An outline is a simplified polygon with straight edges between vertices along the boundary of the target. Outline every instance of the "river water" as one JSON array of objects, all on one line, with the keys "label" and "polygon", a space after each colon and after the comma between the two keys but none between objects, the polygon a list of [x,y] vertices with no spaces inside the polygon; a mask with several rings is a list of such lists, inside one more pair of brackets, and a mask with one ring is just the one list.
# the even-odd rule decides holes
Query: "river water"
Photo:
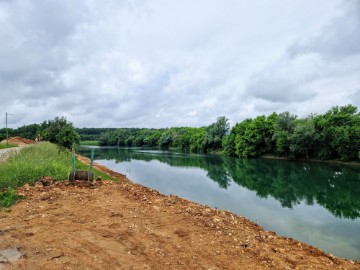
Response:
[{"label": "river water", "polygon": [[[278,160],[256,159],[241,159],[221,156],[188,154],[176,152],[144,149],[138,148],[95,148],[95,161],[113,170],[127,175],[132,181],[157,190],[167,195],[172,194],[206,205],[220,209],[224,209],[245,217],[259,224],[266,230],[274,231],[279,235],[290,237],[318,247],[337,256],[352,259],[360,260],[360,167],[312,162],[301,162]],[[89,157],[90,148],[82,148],[79,153]]]}]

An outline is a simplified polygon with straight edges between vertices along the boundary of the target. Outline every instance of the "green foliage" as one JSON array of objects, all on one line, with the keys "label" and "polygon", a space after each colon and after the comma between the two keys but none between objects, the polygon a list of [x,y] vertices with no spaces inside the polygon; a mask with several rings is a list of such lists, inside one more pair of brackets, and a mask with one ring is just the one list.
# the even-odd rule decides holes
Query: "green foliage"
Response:
[{"label": "green foliage", "polygon": [[355,106],[348,105],[340,107],[337,106],[332,108],[323,115],[310,115],[308,118],[298,119],[296,115],[285,112],[278,115],[274,113],[268,117],[264,116],[259,116],[254,119],[247,119],[237,124],[231,129],[230,133],[225,139],[223,143],[224,152],[228,155],[232,155],[244,158],[249,157],[256,157],[266,153],[275,154],[286,157],[299,158],[308,158],[329,160],[330,159],[346,161],[351,160],[360,160],[359,154],[360,144],[360,116]]},{"label": "green foliage", "polygon": [[39,133],[41,132],[41,126],[37,124],[32,124],[28,125],[25,125],[16,129],[16,135],[21,137],[34,140]]},{"label": "green foliage", "polygon": [[221,150],[227,133],[229,132],[229,127],[228,120],[224,117],[219,117],[216,122],[207,127],[196,128],[186,127],[181,127],[162,129],[148,129],[126,128],[122,128],[114,130],[108,130],[100,135],[99,142],[99,146],[128,146],[132,147],[136,146],[157,147],[164,149],[175,148],[185,151],[196,152],[203,152]]},{"label": "green foliage", "polygon": [[69,149],[75,144],[79,144],[80,142],[80,137],[73,127],[72,124],[68,124],[62,128],[56,136],[56,141],[57,145],[63,148]]},{"label": "green foliage", "polygon": [[[62,148],[71,148],[73,144],[78,144],[80,141],[80,137],[76,130],[73,126],[72,123],[67,121],[65,117],[57,117],[53,120],[45,121],[40,124],[35,124],[25,125],[16,129],[9,129],[9,137],[18,136],[29,139],[34,140],[39,133],[43,140],[49,141],[55,143]],[[6,129],[0,129],[0,134],[6,134]]]},{"label": "green foliage", "polygon": [[9,137],[15,136],[14,135],[16,131],[16,130],[9,128],[8,129],[4,128],[0,128],[0,141],[3,141],[1,140],[6,139],[6,136],[7,132]]},{"label": "green foliage", "polygon": [[315,126],[311,117],[303,120],[298,121],[291,135],[290,140],[290,152],[292,157],[305,157],[309,160],[311,152],[314,149],[319,140],[319,136],[315,130]]},{"label": "green foliage", "polygon": [[44,133],[44,139],[57,144],[59,147],[64,148],[70,149],[74,144],[79,144],[80,142],[80,137],[78,133],[76,131],[71,122],[68,122],[65,117],[57,117],[53,120],[48,121],[46,129]]},{"label": "green foliage", "polygon": [[206,152],[209,150],[215,150],[222,149],[223,139],[224,141],[225,136],[229,131],[230,130],[230,126],[226,117],[222,116],[223,117],[218,117],[216,122],[207,127],[207,133],[205,141],[205,147],[204,152]]},{"label": "green foliage", "polygon": [[173,141],[174,140],[175,132],[171,129],[166,129],[168,130],[164,131],[160,137],[158,144],[160,148],[164,149],[169,147]]},{"label": "green foliage", "polygon": [[332,108],[323,115],[321,115],[314,117],[315,128],[320,137],[320,143],[316,153],[315,157],[319,159],[339,159],[345,161],[358,159],[357,154],[360,148],[360,115],[357,111],[357,107],[350,105],[339,107],[337,106]]},{"label": "green foliage", "polygon": [[190,152],[204,152],[205,148],[205,144],[204,142],[207,134],[205,128],[200,128],[193,130],[193,131],[190,136]]},{"label": "green foliage", "polygon": [[275,142],[275,152],[276,152],[280,155],[288,157],[290,150],[290,141],[291,135],[295,129],[297,116],[296,115],[292,115],[288,112],[284,112],[279,114],[275,124],[273,139]]},{"label": "green foliage", "polygon": [[238,156],[243,158],[252,157],[256,157],[268,152],[272,150],[273,144],[272,138],[274,133],[275,122],[277,118],[277,114],[273,114],[268,117],[264,116],[259,116],[254,119],[248,119],[240,123],[236,128],[238,132],[235,136],[235,152]]},{"label": "green foliage", "polygon": [[75,128],[75,129],[80,136],[81,141],[99,141],[102,134],[108,131],[114,131],[117,129],[115,128]]},{"label": "green foliage", "polygon": [[5,138],[6,140],[6,133],[4,133],[0,132],[0,141],[4,140]]}]

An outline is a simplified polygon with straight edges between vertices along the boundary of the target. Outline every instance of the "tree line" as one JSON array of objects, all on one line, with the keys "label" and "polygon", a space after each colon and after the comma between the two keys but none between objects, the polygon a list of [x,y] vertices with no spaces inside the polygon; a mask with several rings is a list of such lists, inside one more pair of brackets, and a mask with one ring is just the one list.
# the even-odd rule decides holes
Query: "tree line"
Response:
[{"label": "tree line", "polygon": [[[355,106],[351,105],[333,107],[323,114],[311,114],[302,118],[289,112],[273,113],[267,116],[263,115],[246,119],[236,124],[230,129],[229,120],[224,116],[218,117],[217,121],[208,126],[196,128],[192,127],[176,127],[161,129],[135,128],[76,128],[63,117],[37,124],[33,124],[9,130],[9,136],[19,136],[34,139],[39,132],[44,139],[58,144],[68,148],[82,140],[97,140],[101,146],[126,146],[131,147],[138,146],[157,147],[165,149],[176,148],[182,151],[196,153],[221,152],[226,155],[244,158],[258,157],[267,154],[275,155],[281,157],[299,159],[339,160],[343,161],[360,160],[360,114]],[[0,128],[0,140],[5,138],[6,130]]]},{"label": "tree line", "polygon": [[128,146],[130,147],[139,146],[158,147],[163,149],[174,148],[187,152],[205,152],[221,150],[224,139],[230,128],[227,118],[223,116],[218,118],[216,122],[206,127],[195,128],[191,127],[175,127],[163,129],[154,129],[120,128],[114,131],[108,131],[102,134],[99,139],[99,145],[104,146]]},{"label": "tree line", "polygon": [[357,111],[356,107],[352,105],[333,107],[324,114],[317,115],[313,114],[303,118],[299,118],[295,115],[288,112],[278,114],[274,113],[268,116],[259,116],[253,119],[247,119],[235,125],[231,130],[230,134],[225,138],[223,146],[226,154],[244,158],[249,157],[257,157],[269,153],[275,154],[278,156],[290,158],[300,158],[326,160],[330,160],[334,159],[343,161],[356,160],[360,160],[360,115]]},{"label": "tree line", "polygon": [[311,114],[302,118],[289,112],[273,113],[267,116],[263,115],[253,118],[246,119],[236,124],[230,129],[228,119],[223,116],[218,118],[216,122],[206,127],[195,128],[187,127],[181,127],[162,129],[132,129],[122,128],[105,132],[99,137],[99,144],[103,146],[144,146],[166,148],[175,148],[188,152],[203,152],[220,151],[226,155],[244,158],[258,157],[265,154],[269,154],[287,158],[300,159],[339,160],[343,161],[360,160],[360,114],[355,106],[351,105],[333,107],[324,114]]},{"label": "tree line", "polygon": [[35,124],[25,125],[15,129],[10,129],[6,130],[6,128],[0,129],[0,141],[6,138],[6,132],[8,131],[8,137],[18,136],[29,139],[34,140],[40,133],[41,140],[49,141],[56,144],[62,148],[66,148],[71,149],[72,145],[80,143],[80,136],[74,127],[72,123],[68,121],[65,117],[56,117],[52,120],[44,121],[40,124]]}]

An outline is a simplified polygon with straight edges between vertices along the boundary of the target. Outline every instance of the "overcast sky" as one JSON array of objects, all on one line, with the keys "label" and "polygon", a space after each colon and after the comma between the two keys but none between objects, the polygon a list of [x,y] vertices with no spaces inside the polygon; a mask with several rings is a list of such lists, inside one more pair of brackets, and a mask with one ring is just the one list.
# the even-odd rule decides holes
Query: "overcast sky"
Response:
[{"label": "overcast sky", "polygon": [[310,113],[323,113],[333,106],[351,104],[360,108],[360,0],[194,0],[60,0],[0,0],[0,99],[1,127],[5,127],[5,112],[11,113],[8,119],[9,127],[15,128],[25,124],[38,123],[63,115],[77,127],[142,127],[203,126],[211,124],[220,116],[226,116],[232,125],[247,118],[269,113],[289,111],[303,117]]}]

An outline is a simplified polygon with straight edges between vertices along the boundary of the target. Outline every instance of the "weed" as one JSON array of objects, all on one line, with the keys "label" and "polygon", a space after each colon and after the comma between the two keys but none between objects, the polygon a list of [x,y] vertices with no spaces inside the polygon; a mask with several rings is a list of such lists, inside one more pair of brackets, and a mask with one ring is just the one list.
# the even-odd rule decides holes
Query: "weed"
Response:
[{"label": "weed", "polygon": [[0,192],[0,207],[9,207],[14,204],[20,199],[22,198],[22,197],[18,195],[14,189],[10,189],[5,191]]},{"label": "weed", "polygon": [[[56,180],[64,180],[68,179],[68,175],[71,170],[71,153],[68,151],[59,151],[56,145],[46,142],[29,146],[23,149],[17,154],[13,155],[5,162],[0,164],[0,190],[3,194],[7,190],[15,189],[27,183],[31,185],[35,183],[38,179],[46,176],[50,176]],[[85,164],[77,160],[76,165],[76,170],[88,170],[89,167]],[[95,178],[99,176],[103,179],[111,179],[109,176],[94,169],[94,174]],[[7,193],[7,195],[3,198],[14,198]]]}]

